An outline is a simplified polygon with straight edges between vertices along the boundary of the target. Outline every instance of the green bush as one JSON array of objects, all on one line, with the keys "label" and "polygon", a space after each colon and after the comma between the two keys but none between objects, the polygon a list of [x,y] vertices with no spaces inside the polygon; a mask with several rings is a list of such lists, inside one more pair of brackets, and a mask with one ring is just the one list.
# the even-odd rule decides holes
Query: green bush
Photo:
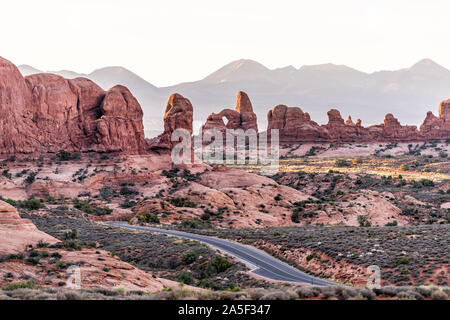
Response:
[{"label": "green bush", "polygon": [[368,221],[366,216],[359,215],[357,218],[358,222],[361,228],[362,227],[370,227],[371,225],[372,224]]},{"label": "green bush", "polygon": [[211,224],[207,221],[203,221],[198,219],[195,219],[191,220],[183,220],[179,225],[181,229],[204,229],[211,228]]},{"label": "green bush", "polygon": [[171,198],[173,199],[169,199],[170,203],[177,207],[188,207],[195,208],[196,206],[196,204],[195,203],[184,198]]},{"label": "green bush", "polygon": [[143,213],[138,216],[138,220],[143,223],[160,223],[160,219],[155,214],[151,213]]},{"label": "green bush", "polygon": [[126,187],[128,186],[122,186],[120,190],[120,194],[123,196],[128,196],[137,195],[140,193],[136,190],[131,188]]},{"label": "green bush", "polygon": [[408,257],[402,257],[400,258],[396,260],[395,259],[395,263],[399,265],[402,264],[409,264],[411,259]]},{"label": "green bush", "polygon": [[35,172],[31,172],[27,178],[26,177],[25,182],[28,184],[32,184],[36,179],[36,177],[37,173]]},{"label": "green bush", "polygon": [[113,210],[111,208],[105,207],[97,207],[93,206],[90,204],[90,200],[84,200],[74,199],[74,207],[86,213],[98,216],[101,216],[111,214]]},{"label": "green bush", "polygon": [[207,270],[208,274],[213,275],[220,273],[225,271],[232,266],[232,263],[222,256],[217,255],[208,263]]},{"label": "green bush", "polygon": [[19,207],[22,208],[29,210],[36,210],[44,208],[45,206],[41,200],[39,199],[33,198],[28,199],[30,200],[26,200],[19,202]]},{"label": "green bush", "polygon": [[316,256],[315,253],[313,253],[309,254],[306,258],[307,263],[308,262],[312,260]]},{"label": "green bush", "polygon": [[211,216],[210,213],[207,212],[203,214],[202,213],[201,220],[205,221],[209,221]]},{"label": "green bush", "polygon": [[187,271],[182,271],[176,276],[177,280],[185,284],[190,285],[194,284],[194,280],[191,274]]},{"label": "green bush", "polygon": [[198,259],[198,255],[194,250],[190,250],[186,252],[185,252],[182,257],[182,262],[184,265],[188,265],[193,263],[194,262]]},{"label": "green bush", "polygon": [[295,209],[293,213],[291,215],[291,221],[295,223],[299,223],[300,222],[299,217],[299,213],[297,209]]},{"label": "green bush", "polygon": [[36,286],[33,280],[29,280],[26,282],[12,282],[5,285],[2,289],[5,291],[11,291],[19,289],[35,289],[36,287]]}]

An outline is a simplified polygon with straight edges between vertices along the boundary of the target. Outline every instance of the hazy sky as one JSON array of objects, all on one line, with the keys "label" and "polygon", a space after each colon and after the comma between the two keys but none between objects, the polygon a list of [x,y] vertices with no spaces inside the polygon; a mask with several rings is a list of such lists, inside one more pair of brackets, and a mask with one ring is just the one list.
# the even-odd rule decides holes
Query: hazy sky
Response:
[{"label": "hazy sky", "polygon": [[450,30],[448,16],[450,9],[450,0],[314,0],[307,1],[221,0],[137,1],[92,0],[62,1],[54,0],[26,1],[16,0],[1,3],[0,28],[1,32],[0,55],[18,64],[29,64],[42,70],[55,70],[66,69],[87,73],[96,68],[112,65],[121,65],[137,73],[155,85],[161,86],[199,79],[227,63],[237,59],[244,58],[256,60],[270,68],[327,63],[345,64],[360,70],[370,72],[382,69],[397,69],[407,67],[423,58],[430,58],[446,67],[450,68]]}]

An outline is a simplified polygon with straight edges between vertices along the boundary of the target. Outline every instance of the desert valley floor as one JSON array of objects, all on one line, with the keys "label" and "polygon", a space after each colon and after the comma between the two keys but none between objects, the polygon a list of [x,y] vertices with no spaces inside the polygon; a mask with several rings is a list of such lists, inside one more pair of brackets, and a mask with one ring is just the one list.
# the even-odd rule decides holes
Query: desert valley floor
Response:
[{"label": "desert valley floor", "polygon": [[[83,278],[84,297],[104,297],[101,290],[108,290],[117,298],[148,296],[148,292],[162,292],[156,298],[163,298],[170,294],[209,297],[226,293],[234,297],[323,298],[333,297],[374,299],[378,297],[411,298],[438,298],[448,295],[450,230],[449,226],[450,190],[450,163],[447,157],[449,143],[442,142],[404,144],[284,145],[280,164],[280,172],[269,177],[256,174],[259,168],[249,165],[232,168],[204,164],[185,169],[167,167],[164,156],[120,156],[61,152],[54,156],[28,157],[10,157],[3,160],[0,187],[3,212],[0,232],[10,235],[14,242],[16,252],[3,257],[0,264],[0,280],[5,298],[21,293],[34,297],[75,294],[66,289],[67,268],[74,265],[80,267]],[[245,265],[200,243],[161,235],[114,228],[101,224],[112,219],[134,224],[158,226],[217,236],[257,247],[310,274],[351,286],[346,289],[323,289],[265,280],[252,274]],[[383,289],[364,289],[368,277],[367,266],[380,266]],[[12,252],[8,245],[2,245],[0,252]],[[37,232],[46,232],[42,238]]]}]

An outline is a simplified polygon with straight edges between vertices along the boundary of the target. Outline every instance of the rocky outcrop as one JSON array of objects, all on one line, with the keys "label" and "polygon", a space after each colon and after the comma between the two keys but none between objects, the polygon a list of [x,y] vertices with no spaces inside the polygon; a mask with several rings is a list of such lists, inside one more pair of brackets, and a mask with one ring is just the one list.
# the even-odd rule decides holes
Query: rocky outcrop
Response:
[{"label": "rocky outcrop", "polygon": [[28,245],[35,245],[40,241],[53,244],[59,241],[58,240],[47,234],[38,230],[34,224],[30,220],[21,218],[17,210],[12,206],[5,202],[0,200],[0,237],[3,241],[0,242],[0,256],[11,254],[16,254],[25,251]]},{"label": "rocky outcrop", "polygon": [[179,142],[172,142],[171,140],[173,132],[178,129],[186,129],[192,136],[193,128],[193,107],[190,101],[179,94],[175,93],[170,96],[165,110],[164,119],[164,132],[159,136],[153,139],[148,142],[152,150],[159,151],[170,151],[174,145]]},{"label": "rocky outcrop", "polygon": [[309,114],[303,112],[299,107],[288,107],[280,104],[268,112],[268,134],[273,129],[279,129],[280,142],[324,142],[335,143],[344,142],[348,143],[355,142],[398,142],[421,141],[450,138],[450,100],[442,102],[439,107],[439,117],[434,116],[432,112],[428,112],[426,118],[418,131],[417,126],[407,125],[401,125],[399,121],[390,113],[386,115],[382,124],[363,127],[359,118],[354,124],[350,115],[345,122],[337,109],[331,109],[328,113],[329,122],[324,125],[319,125],[310,119]]},{"label": "rocky outcrop", "polygon": [[303,112],[299,107],[288,107],[284,105],[279,105],[268,112],[267,116],[268,118],[268,130],[269,136],[272,129],[278,129],[279,133],[280,141],[286,142],[307,141],[311,142],[318,141],[316,142],[327,141],[329,137],[327,131],[315,122],[311,120],[309,114]]},{"label": "rocky outcrop", "polygon": [[18,69],[7,60],[0,58],[0,125],[2,132],[0,139],[0,153],[6,154],[19,153],[55,152],[61,149],[85,152],[89,151],[108,152],[145,153],[148,149],[144,136],[142,118],[143,114],[140,105],[127,88],[118,85],[106,92],[90,80],[83,78],[78,78],[69,80],[54,74],[37,74],[23,78]]},{"label": "rocky outcrop", "polygon": [[[240,91],[237,96],[237,100],[235,110],[227,109],[222,110],[221,112],[217,114],[213,113],[207,117],[206,124],[202,127],[202,131],[214,129],[221,131],[225,134],[227,129],[231,130],[242,129],[245,131],[249,129],[252,129],[258,132],[257,117],[253,110],[251,102],[248,96],[245,92]],[[227,123],[224,122],[224,118],[226,119]]]},{"label": "rocky outcrop", "polygon": [[402,126],[398,120],[391,114],[387,114],[384,119],[384,123],[380,125],[372,126],[368,127],[369,135],[368,137],[369,141],[379,141],[398,142],[402,142],[415,141],[420,140],[420,135],[418,131],[416,126],[410,126],[408,125]]},{"label": "rocky outcrop", "polygon": [[368,137],[368,133],[366,129],[361,126],[361,122],[358,118],[358,124],[354,124],[350,116],[345,123],[339,111],[335,109],[333,109],[328,112],[329,121],[328,124],[324,126],[328,133],[330,142],[339,142],[344,141],[351,142],[355,142],[359,140],[366,140]]}]

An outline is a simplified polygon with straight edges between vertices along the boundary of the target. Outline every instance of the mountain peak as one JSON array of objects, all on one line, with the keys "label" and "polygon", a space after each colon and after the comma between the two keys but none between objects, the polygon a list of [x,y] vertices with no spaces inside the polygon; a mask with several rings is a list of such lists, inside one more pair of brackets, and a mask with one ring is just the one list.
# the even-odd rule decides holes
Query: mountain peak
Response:
[{"label": "mountain peak", "polygon": [[270,70],[260,63],[253,60],[247,59],[240,59],[232,62],[228,64],[206,77],[204,80],[214,81],[225,82],[236,80],[243,80],[252,77],[262,76],[269,72]]},{"label": "mountain peak", "polygon": [[434,61],[430,59],[423,59],[418,62],[409,68],[408,70],[419,71],[427,71],[429,72],[434,71],[432,72],[440,71],[444,71],[448,72],[450,70],[448,70]]}]

